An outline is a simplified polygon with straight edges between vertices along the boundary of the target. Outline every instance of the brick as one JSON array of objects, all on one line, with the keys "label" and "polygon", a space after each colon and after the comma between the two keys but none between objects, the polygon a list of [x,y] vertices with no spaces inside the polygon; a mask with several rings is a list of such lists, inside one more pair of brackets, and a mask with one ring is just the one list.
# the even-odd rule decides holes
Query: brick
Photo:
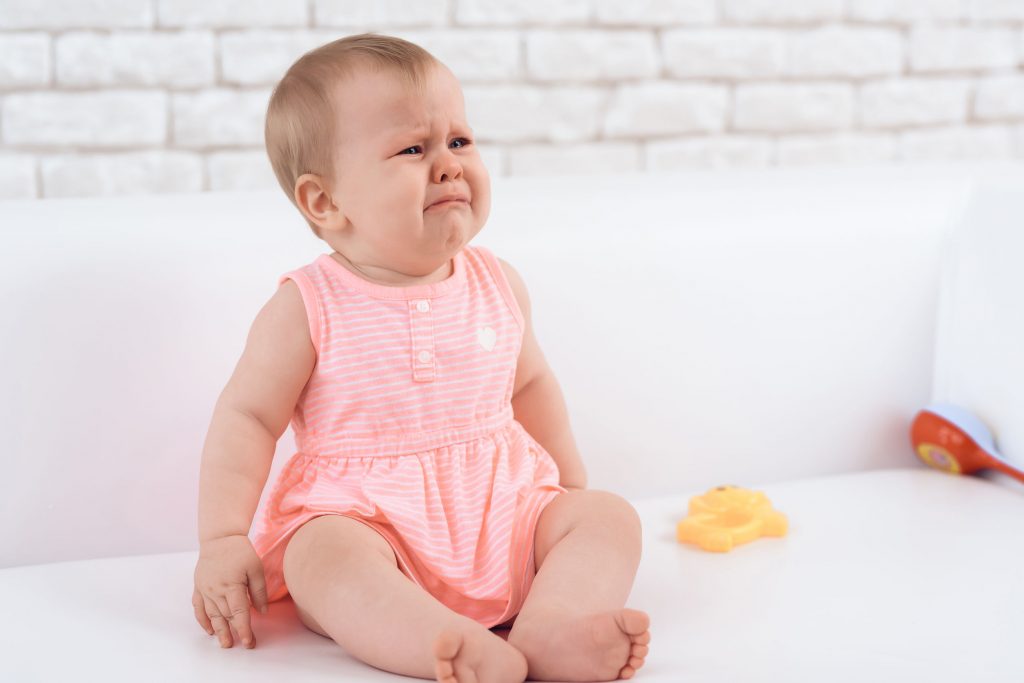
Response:
[{"label": "brick", "polygon": [[36,180],[36,158],[28,154],[7,153],[0,155],[0,199],[30,199],[38,197],[38,190]]},{"label": "brick", "polygon": [[784,75],[795,77],[832,77],[861,78],[871,76],[897,75],[902,72],[904,59],[904,43],[901,33],[893,29],[829,26],[821,28],[789,34],[785,42],[787,48]]},{"label": "brick", "polygon": [[644,135],[671,135],[698,132],[720,132],[725,126],[727,103],[727,89],[720,85],[681,84],[662,81],[648,83],[619,85],[614,91],[604,123],[603,131],[606,136],[633,137]]},{"label": "brick", "polygon": [[216,152],[209,154],[204,160],[209,180],[209,189],[214,191],[225,190],[237,190],[279,188],[268,158],[263,149]]},{"label": "brick", "polygon": [[966,121],[971,84],[967,79],[935,79],[907,78],[863,84],[859,93],[860,124],[865,127],[888,127],[911,126],[942,123],[956,123]]},{"label": "brick", "polygon": [[99,196],[201,191],[202,187],[202,163],[198,155],[177,151],[162,150],[136,153],[46,156],[41,160],[43,197]]},{"label": "brick", "polygon": [[292,64],[305,53],[337,38],[337,34],[333,32],[246,30],[242,31],[226,31],[219,34],[221,82],[227,84],[252,85],[273,85],[281,78]]},{"label": "brick", "polygon": [[519,85],[500,85],[496,86],[468,86],[464,88],[467,118],[481,142],[512,142],[535,141],[568,142],[584,140],[595,136],[600,126],[600,113],[608,96],[602,89],[579,86],[553,87],[544,88]]},{"label": "brick", "polygon": [[904,161],[963,160],[972,159],[1001,159],[1012,158],[1015,154],[1015,145],[1013,129],[1009,126],[978,126],[976,127],[946,127],[917,131],[908,131],[899,134],[897,159]]},{"label": "brick", "polygon": [[764,167],[772,165],[773,145],[771,138],[760,136],[713,135],[694,139],[653,141],[646,143],[647,171],[669,171],[686,169],[748,167]]},{"label": "brick", "polygon": [[244,0],[157,0],[158,25],[162,27],[179,28],[242,28],[273,27],[307,27],[310,22],[308,2],[256,2]]},{"label": "brick", "polygon": [[592,14],[589,0],[560,0],[556,2],[549,0],[458,0],[455,7],[455,23],[463,25],[521,25],[525,24],[546,25],[559,25],[569,23],[588,23]]},{"label": "brick", "polygon": [[720,29],[684,29],[666,30],[663,34],[662,41],[666,72],[671,76],[682,78],[720,78],[741,79],[778,77],[783,71],[785,59],[785,38],[781,31],[774,29],[748,28],[724,28]]},{"label": "brick", "polygon": [[461,82],[483,81],[487,82],[518,79],[522,76],[522,55],[521,40],[518,31],[507,29],[483,30],[469,29],[436,31],[397,31],[392,34],[420,45],[448,66]]},{"label": "brick", "polygon": [[595,0],[594,5],[596,23],[610,25],[628,26],[703,25],[713,24],[719,16],[715,0],[634,0],[627,2],[620,0]]},{"label": "brick", "polygon": [[509,151],[508,166],[510,175],[544,175],[614,173],[622,173],[639,171],[641,167],[639,144],[634,143],[598,143],[568,144],[566,145],[521,145]]},{"label": "brick", "polygon": [[826,21],[836,21],[842,18],[844,0],[787,0],[783,3],[779,0],[721,0],[722,19],[729,23],[802,23]]},{"label": "brick", "polygon": [[50,48],[50,37],[42,33],[26,33],[24,34],[0,34],[0,88],[35,87],[49,85],[51,71]]},{"label": "brick", "polygon": [[920,22],[952,21],[961,20],[965,16],[961,0],[906,0],[895,2],[891,0],[848,0],[847,17],[852,20],[870,22],[890,22],[904,24]]},{"label": "brick", "polygon": [[214,36],[207,32],[158,33],[152,32],[118,32],[107,34],[84,32],[70,32],[57,37],[55,42],[56,64],[56,82],[60,85],[81,87],[98,86],[147,86],[192,87],[212,85],[215,77],[214,62]]},{"label": "brick", "polygon": [[53,146],[62,145],[77,145],[85,147],[159,145],[167,141],[167,94],[160,92],[136,91],[127,90],[91,93],[68,93],[50,92],[9,94],[2,103],[3,139],[6,144]]},{"label": "brick", "polygon": [[819,84],[741,84],[736,87],[733,125],[738,130],[763,131],[804,131],[849,128],[853,118],[853,89],[849,84],[823,83]]},{"label": "brick", "polygon": [[222,145],[247,145],[260,146],[264,144],[263,129],[267,104],[269,100],[271,89],[237,91],[224,89],[217,89],[193,93],[175,93],[172,100],[173,112],[173,137],[175,145],[183,147],[206,147]]},{"label": "brick", "polygon": [[647,31],[605,31],[561,29],[530,31],[526,37],[526,59],[528,76],[537,80],[588,80],[656,77],[659,69],[659,61],[653,35]]},{"label": "brick", "polygon": [[155,25],[155,15],[152,0],[93,0],[86,2],[79,0],[3,0],[0,4],[0,30],[48,29],[59,30],[82,28],[114,29],[119,28],[148,28]]},{"label": "brick", "polygon": [[896,148],[896,135],[887,133],[861,133],[845,132],[832,135],[796,135],[783,137],[778,140],[777,151],[779,165],[789,166],[819,164],[866,164],[890,162],[895,158]]},{"label": "brick", "polygon": [[997,76],[982,79],[978,82],[972,115],[979,119],[1024,118],[1024,76]]},{"label": "brick", "polygon": [[1011,67],[1016,65],[1018,60],[1018,38],[1012,30],[1003,28],[923,27],[911,28],[909,39],[909,63],[912,71],[941,71]]},{"label": "brick", "polygon": [[316,26],[349,27],[356,27],[442,26],[447,24],[450,11],[450,0],[313,0],[313,21]]},{"label": "brick", "polygon": [[983,22],[992,21],[1024,21],[1024,3],[1019,0],[964,0],[967,18],[973,21]]}]

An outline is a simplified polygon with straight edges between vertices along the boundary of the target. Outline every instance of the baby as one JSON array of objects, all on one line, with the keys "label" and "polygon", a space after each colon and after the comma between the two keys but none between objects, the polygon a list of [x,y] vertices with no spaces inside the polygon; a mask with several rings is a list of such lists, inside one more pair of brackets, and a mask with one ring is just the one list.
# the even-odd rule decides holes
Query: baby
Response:
[{"label": "baby", "polygon": [[[199,624],[225,647],[233,646],[232,626],[247,647],[255,647],[249,604],[267,614],[269,603],[291,594],[301,622],[367,664],[399,674],[442,681],[513,683],[531,680],[601,681],[632,677],[648,654],[649,616],[625,606],[641,556],[641,527],[635,510],[617,494],[586,489],[586,474],[570,428],[562,392],[533,335],[527,289],[517,271],[486,248],[468,245],[490,215],[490,182],[466,118],[460,85],[450,70],[419,46],[391,37],[364,33],[338,40],[307,53],[293,64],[271,95],[266,122],[267,150],[276,176],[315,234],[334,250],[279,278],[277,290],[254,319],[242,357],[216,404],[202,456],[198,512],[200,545],[192,604]],[[298,450],[281,470],[250,540],[249,532],[277,444],[291,420]]]}]

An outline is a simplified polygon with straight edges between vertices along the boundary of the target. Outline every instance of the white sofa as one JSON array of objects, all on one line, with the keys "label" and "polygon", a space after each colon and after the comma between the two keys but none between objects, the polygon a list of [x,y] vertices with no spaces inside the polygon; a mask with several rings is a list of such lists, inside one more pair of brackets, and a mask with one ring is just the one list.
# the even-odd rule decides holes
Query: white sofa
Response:
[{"label": "white sofa", "polygon": [[[644,555],[629,604],[651,613],[652,648],[637,681],[1024,681],[1024,487],[1004,476],[956,477],[928,469],[914,458],[907,434],[914,413],[934,400],[952,401],[972,410],[990,426],[1004,455],[1024,463],[1024,273],[1024,164],[822,168],[584,177],[495,178],[491,218],[477,239],[519,268],[531,292],[537,336],[562,386],[593,488],[613,490],[632,500],[644,521]],[[259,647],[223,649],[193,619],[198,464],[213,405],[237,361],[254,315],[276,288],[276,276],[330,249],[314,238],[283,195],[270,191],[0,202],[0,378],[0,521],[0,681],[396,681],[400,678],[365,666],[301,625],[289,597],[252,618]],[[762,491],[789,520],[789,533],[716,555],[674,541],[691,496],[727,482]],[[270,482],[293,451],[290,430],[279,444]]]}]

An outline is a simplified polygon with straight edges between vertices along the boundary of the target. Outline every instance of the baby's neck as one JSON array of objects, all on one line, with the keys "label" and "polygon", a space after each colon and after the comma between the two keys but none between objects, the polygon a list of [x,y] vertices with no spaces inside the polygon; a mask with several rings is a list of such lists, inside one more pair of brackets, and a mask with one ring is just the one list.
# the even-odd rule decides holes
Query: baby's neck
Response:
[{"label": "baby's neck", "polygon": [[449,259],[440,269],[424,276],[413,276],[383,267],[364,264],[358,265],[352,262],[339,252],[335,251],[330,256],[335,260],[359,277],[373,283],[386,286],[413,286],[440,282],[450,277],[454,271],[453,260]]}]

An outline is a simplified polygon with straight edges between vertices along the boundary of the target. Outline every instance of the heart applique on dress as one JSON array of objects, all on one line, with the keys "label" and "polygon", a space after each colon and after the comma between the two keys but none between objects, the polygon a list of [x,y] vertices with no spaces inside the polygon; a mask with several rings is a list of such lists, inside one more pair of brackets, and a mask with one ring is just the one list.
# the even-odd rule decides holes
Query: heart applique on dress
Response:
[{"label": "heart applique on dress", "polygon": [[492,351],[496,343],[496,332],[489,326],[478,329],[478,341],[483,348],[488,351]]}]

